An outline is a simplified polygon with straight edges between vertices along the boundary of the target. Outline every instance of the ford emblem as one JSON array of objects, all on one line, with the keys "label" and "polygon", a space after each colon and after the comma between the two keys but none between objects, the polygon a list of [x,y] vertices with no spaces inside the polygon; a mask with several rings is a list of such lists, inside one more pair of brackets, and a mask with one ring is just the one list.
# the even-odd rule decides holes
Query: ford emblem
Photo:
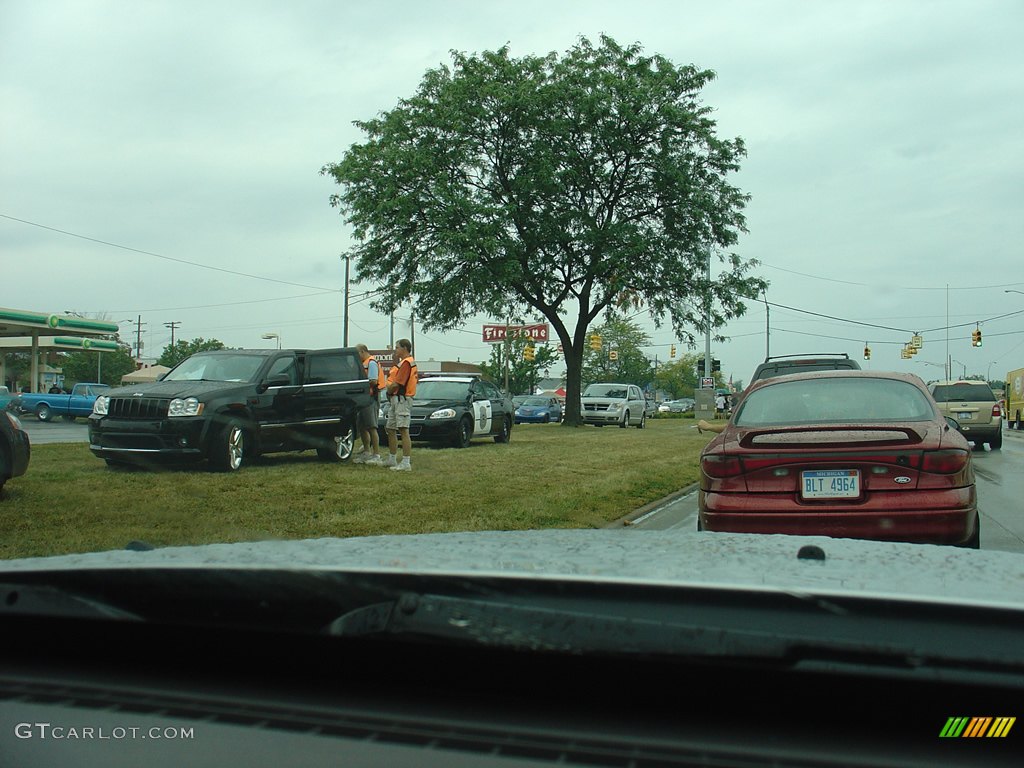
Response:
[{"label": "ford emblem", "polygon": [[906,476],[898,476],[893,479],[898,484],[906,484],[911,482],[911,478]]}]

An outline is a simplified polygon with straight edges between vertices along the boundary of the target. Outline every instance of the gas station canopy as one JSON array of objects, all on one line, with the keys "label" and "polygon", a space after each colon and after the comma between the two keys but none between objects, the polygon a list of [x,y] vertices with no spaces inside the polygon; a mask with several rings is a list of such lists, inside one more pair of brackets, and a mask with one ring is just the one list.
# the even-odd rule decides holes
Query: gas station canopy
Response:
[{"label": "gas station canopy", "polygon": [[118,348],[117,342],[102,337],[118,334],[119,327],[117,323],[83,318],[71,315],[0,308],[0,353],[31,350],[31,379],[33,390],[39,387],[39,349],[89,350],[98,352],[113,351]]}]

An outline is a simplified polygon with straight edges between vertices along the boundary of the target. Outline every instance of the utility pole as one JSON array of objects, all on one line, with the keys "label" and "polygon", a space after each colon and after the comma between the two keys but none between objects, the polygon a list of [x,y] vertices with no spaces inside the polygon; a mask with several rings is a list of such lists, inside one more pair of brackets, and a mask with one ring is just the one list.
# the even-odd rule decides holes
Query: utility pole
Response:
[{"label": "utility pole", "polygon": [[705,310],[705,318],[707,325],[706,336],[705,340],[704,377],[710,377],[712,373],[711,344],[712,297],[711,284],[711,250],[709,247],[706,267],[707,289],[706,305]]},{"label": "utility pole", "polygon": [[175,329],[182,323],[179,321],[172,321],[164,324],[164,326],[170,328],[171,334],[171,346],[173,349],[175,342]]},{"label": "utility pole", "polygon": [[136,325],[136,358],[137,364],[141,359],[142,342],[141,337],[142,329],[145,324],[141,320],[141,316],[139,314]]},{"label": "utility pole", "polygon": [[346,254],[342,256],[345,262],[344,304],[343,327],[343,346],[349,347],[349,305],[350,297],[349,293],[350,287],[350,256]]}]

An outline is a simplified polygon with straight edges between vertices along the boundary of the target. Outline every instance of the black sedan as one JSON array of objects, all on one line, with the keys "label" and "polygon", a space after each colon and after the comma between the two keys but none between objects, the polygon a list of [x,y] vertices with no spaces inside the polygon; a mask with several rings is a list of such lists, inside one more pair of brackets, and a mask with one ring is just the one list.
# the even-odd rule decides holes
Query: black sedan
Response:
[{"label": "black sedan", "polygon": [[20,421],[14,413],[5,410],[0,412],[0,490],[8,479],[24,475],[28,467],[30,456],[30,440]]},{"label": "black sedan", "polygon": [[[427,441],[447,443],[460,448],[468,447],[473,438],[492,437],[496,443],[509,443],[514,420],[515,409],[511,399],[504,395],[494,384],[472,376],[445,375],[419,379],[411,411],[410,438],[416,441]],[[384,421],[379,425],[383,433]]]}]

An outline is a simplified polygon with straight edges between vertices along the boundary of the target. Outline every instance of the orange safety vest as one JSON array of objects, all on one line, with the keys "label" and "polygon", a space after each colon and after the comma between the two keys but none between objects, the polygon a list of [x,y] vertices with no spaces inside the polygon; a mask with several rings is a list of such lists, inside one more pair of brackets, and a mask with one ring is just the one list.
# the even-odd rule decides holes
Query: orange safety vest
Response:
[{"label": "orange safety vest", "polygon": [[[407,397],[414,397],[416,390],[418,379],[418,373],[415,361],[411,355],[402,360],[394,367],[393,371],[395,371],[392,381],[398,383],[397,395]],[[409,366],[408,373],[404,383],[400,382],[401,369],[407,362]]]},{"label": "orange safety vest", "polygon": [[[377,381],[370,381],[370,390],[371,394],[375,395],[385,388],[385,380],[383,368],[378,361]],[[375,357],[370,356],[362,363],[364,370],[364,375],[369,376],[369,365],[370,361],[377,362]]]}]

